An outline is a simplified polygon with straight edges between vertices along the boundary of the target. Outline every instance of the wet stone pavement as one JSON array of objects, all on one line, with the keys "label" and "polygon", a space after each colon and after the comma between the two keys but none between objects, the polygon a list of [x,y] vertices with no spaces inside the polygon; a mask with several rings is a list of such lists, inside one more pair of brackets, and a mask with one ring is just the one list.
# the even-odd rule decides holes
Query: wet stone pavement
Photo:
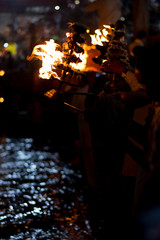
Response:
[{"label": "wet stone pavement", "polygon": [[89,240],[93,239],[87,215],[87,205],[84,199],[84,193],[83,176],[79,170],[73,170],[71,167],[59,159],[59,154],[51,152],[46,148],[42,150],[33,149],[33,138],[21,138],[19,139],[5,138],[1,140],[0,147],[0,240],[7,239],[35,239],[72,240]]}]

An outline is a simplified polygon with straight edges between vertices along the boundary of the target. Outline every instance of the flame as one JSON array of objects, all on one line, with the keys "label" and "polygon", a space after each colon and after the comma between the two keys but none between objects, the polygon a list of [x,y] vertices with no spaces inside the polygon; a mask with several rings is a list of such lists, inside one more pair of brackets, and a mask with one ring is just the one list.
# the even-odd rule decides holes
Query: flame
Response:
[{"label": "flame", "polygon": [[[34,57],[36,57],[42,60],[42,66],[39,70],[39,77],[45,79],[50,79],[52,76],[56,78],[60,79],[57,72],[58,72],[57,67],[58,65],[62,64],[66,65],[65,64],[63,61],[63,59],[65,55],[62,51],[58,50],[62,47],[60,45],[54,42],[55,41],[51,39],[50,41],[45,41],[45,44],[36,45],[33,50],[32,53],[31,57],[28,57],[28,60],[30,60]],[[84,71],[86,66],[87,58],[88,56],[87,51],[84,50],[84,54],[80,53],[79,54],[75,53],[74,54],[81,59],[81,62],[77,63],[70,63],[69,65],[73,70],[77,70]],[[67,32],[66,36],[68,34]]]},{"label": "flame", "polygon": [[57,75],[56,69],[57,65],[62,63],[63,61],[63,54],[62,52],[58,50],[59,44],[55,43],[54,40],[51,39],[50,41],[46,41],[45,44],[37,45],[34,48],[31,57],[36,56],[41,60],[42,60],[42,66],[39,70],[39,77],[46,79],[50,79],[51,77],[52,76],[56,78],[59,78],[58,73]]},{"label": "flame", "polygon": [[91,35],[93,34],[90,35],[91,39],[91,43],[94,45],[99,45],[103,46],[103,42],[107,42],[109,41],[108,39],[108,35],[111,34],[113,28],[110,27],[112,26],[107,25],[103,25],[104,28],[102,29],[97,29],[95,30],[95,34]]},{"label": "flame", "polygon": [[[86,66],[87,62],[88,55],[87,52],[86,48],[86,44],[83,44],[84,53],[78,53],[74,52],[74,55],[78,58],[80,58],[81,62],[77,63],[70,63],[71,68],[74,70],[85,71]],[[68,37],[72,37],[72,33],[67,32],[66,35]],[[82,45],[80,44],[76,43],[80,46]]]},{"label": "flame", "polygon": [[70,64],[73,70],[76,70],[85,71],[88,57],[87,49],[87,45],[85,44],[83,45],[84,53],[75,53],[76,56],[80,58],[81,62],[77,63],[72,63]]}]

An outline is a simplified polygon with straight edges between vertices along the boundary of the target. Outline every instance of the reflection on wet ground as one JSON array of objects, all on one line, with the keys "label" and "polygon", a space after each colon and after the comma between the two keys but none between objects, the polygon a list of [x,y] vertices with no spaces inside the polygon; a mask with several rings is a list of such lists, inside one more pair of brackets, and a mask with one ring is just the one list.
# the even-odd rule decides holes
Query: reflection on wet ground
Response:
[{"label": "reflection on wet ground", "polygon": [[4,142],[0,144],[0,239],[52,239],[56,240],[60,239],[67,240],[83,239],[88,240],[93,239],[89,224],[87,217],[87,205],[84,200],[83,185],[82,175],[79,171],[75,171],[59,159],[58,153],[52,153],[47,148],[40,151],[33,148],[33,138],[18,139],[6,138]]}]

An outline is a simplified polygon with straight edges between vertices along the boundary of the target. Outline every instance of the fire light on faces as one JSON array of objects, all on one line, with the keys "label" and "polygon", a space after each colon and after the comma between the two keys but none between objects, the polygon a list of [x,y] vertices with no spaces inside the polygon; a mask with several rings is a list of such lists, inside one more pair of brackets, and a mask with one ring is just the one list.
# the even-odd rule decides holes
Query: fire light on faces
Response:
[{"label": "fire light on faces", "polygon": [[91,35],[93,34],[90,35],[91,39],[91,43],[94,45],[98,45],[103,46],[103,42],[107,42],[109,41],[108,39],[108,35],[111,33],[112,29],[109,25],[103,25],[104,28],[102,29],[97,29],[95,30],[95,34]]},{"label": "fire light on faces", "polygon": [[59,78],[58,74],[56,73],[56,69],[57,65],[62,63],[63,61],[63,54],[62,52],[58,50],[59,44],[55,43],[54,40],[51,39],[50,41],[46,41],[45,44],[37,45],[34,47],[31,58],[34,56],[35,56],[41,60],[42,60],[42,66],[39,70],[39,77],[45,79],[50,79],[52,76],[56,78]]}]

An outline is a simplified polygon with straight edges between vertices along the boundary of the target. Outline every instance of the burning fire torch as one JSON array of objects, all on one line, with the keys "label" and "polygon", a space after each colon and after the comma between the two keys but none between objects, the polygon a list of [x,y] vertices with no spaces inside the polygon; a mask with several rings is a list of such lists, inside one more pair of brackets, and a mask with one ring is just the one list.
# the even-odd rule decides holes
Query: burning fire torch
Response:
[{"label": "burning fire torch", "polygon": [[[62,46],[54,42],[54,40],[46,41],[45,44],[38,45],[34,47],[31,57],[27,58],[30,60],[34,57],[39,58],[42,62],[42,66],[39,71],[39,77],[46,79],[52,79],[56,81],[59,81],[59,85],[57,90],[53,89],[45,93],[45,96],[51,99],[60,98],[63,84],[65,84],[77,87],[80,86],[76,83],[72,83],[71,80],[74,76],[77,79],[81,77],[85,68],[87,59],[87,52],[83,49],[82,45],[84,44],[85,40],[81,35],[86,33],[87,28],[83,25],[76,23],[69,23],[69,28],[71,32],[66,33],[67,38],[66,42],[62,44]],[[81,110],[65,102],[64,104],[81,112]],[[67,82],[68,74],[70,80]]]},{"label": "burning fire torch", "polygon": [[92,43],[100,53],[100,55],[93,58],[93,61],[97,63],[102,66],[102,71],[106,72],[107,76],[107,81],[105,86],[105,90],[109,93],[114,92],[120,91],[119,87],[124,86],[120,78],[117,74],[105,70],[105,65],[109,63],[109,62],[113,62],[117,60],[123,65],[125,69],[129,69],[130,67],[129,58],[128,56],[127,45],[124,40],[125,33],[124,26],[123,22],[119,20],[115,25],[115,26],[104,25],[104,29],[96,29],[94,35],[91,35]]}]

